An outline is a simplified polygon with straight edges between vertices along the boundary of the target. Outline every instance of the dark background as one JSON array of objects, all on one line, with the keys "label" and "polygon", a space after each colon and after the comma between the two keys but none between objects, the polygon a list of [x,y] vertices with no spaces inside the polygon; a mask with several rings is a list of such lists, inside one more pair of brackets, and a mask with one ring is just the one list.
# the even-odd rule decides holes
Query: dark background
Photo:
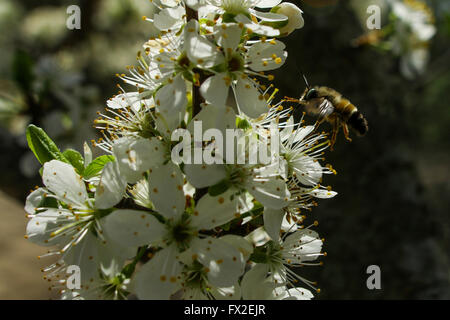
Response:
[{"label": "dark background", "polygon": [[[310,84],[325,85],[336,89],[355,104],[368,120],[370,129],[365,137],[359,138],[352,134],[353,142],[349,143],[339,134],[333,153],[328,151],[326,161],[332,164],[339,174],[325,177],[324,183],[339,193],[335,198],[323,201],[308,216],[308,221],[319,220],[318,233],[326,239],[324,248],[327,253],[323,267],[304,268],[299,271],[308,278],[318,281],[321,292],[317,299],[450,299],[450,183],[449,174],[450,114],[448,107],[450,87],[450,50],[450,14],[447,1],[428,1],[436,15],[437,33],[431,42],[430,51],[431,58],[425,74],[409,81],[400,74],[398,57],[369,47],[353,48],[350,41],[366,31],[350,1],[324,0],[298,1],[304,11],[305,27],[284,39],[289,55],[286,65],[274,72],[276,85],[283,96],[299,97],[305,87],[299,69],[307,76]],[[124,72],[126,64],[132,64],[141,45],[153,32],[150,24],[142,21],[141,16],[150,13],[148,1],[129,0],[77,1],[82,10],[82,30],[70,31],[65,28],[66,8],[72,1],[5,1],[0,7],[0,103],[2,107],[0,135],[1,164],[0,189],[23,203],[29,189],[40,182],[38,166],[27,149],[23,133],[28,122],[44,127],[62,148],[69,146],[81,150],[83,141],[95,138],[95,132],[91,126],[96,111],[104,108],[104,101],[116,92],[114,74]],[[368,290],[366,286],[366,267],[374,264],[381,268],[381,290]],[[13,241],[26,241],[21,237]]]}]

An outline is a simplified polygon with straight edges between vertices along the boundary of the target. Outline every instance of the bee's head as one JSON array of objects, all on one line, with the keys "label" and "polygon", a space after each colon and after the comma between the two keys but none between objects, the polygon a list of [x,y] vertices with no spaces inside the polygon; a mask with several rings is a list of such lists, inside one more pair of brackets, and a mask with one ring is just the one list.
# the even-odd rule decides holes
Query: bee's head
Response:
[{"label": "bee's head", "polygon": [[318,91],[314,88],[309,88],[306,93],[305,98],[305,100],[308,100],[313,99],[318,97]]}]

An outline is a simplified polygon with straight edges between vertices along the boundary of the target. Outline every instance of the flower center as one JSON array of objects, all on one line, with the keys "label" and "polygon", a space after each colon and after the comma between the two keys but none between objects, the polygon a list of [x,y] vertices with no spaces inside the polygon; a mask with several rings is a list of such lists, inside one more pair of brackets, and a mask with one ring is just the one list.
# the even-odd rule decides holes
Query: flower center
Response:
[{"label": "flower center", "polygon": [[183,217],[178,221],[174,223],[169,221],[167,226],[168,230],[168,239],[167,239],[169,243],[175,242],[178,248],[182,251],[186,250],[189,246],[190,242],[194,236],[195,230],[190,226],[190,222],[188,219],[187,215],[183,215]]},{"label": "flower center", "polygon": [[243,71],[244,69],[244,61],[241,56],[238,53],[234,53],[228,61],[228,71],[233,72],[239,71]]}]

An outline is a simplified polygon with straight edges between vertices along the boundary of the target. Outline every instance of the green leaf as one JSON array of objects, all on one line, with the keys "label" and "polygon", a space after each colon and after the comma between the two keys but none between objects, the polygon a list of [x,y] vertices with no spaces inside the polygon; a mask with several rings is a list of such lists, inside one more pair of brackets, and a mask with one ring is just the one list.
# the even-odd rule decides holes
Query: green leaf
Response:
[{"label": "green leaf", "polygon": [[78,174],[82,175],[84,171],[84,159],[82,155],[77,151],[72,149],[66,149],[63,153],[64,156],[69,162],[76,170]]},{"label": "green leaf", "polygon": [[32,124],[27,127],[26,136],[29,148],[30,148],[36,157],[38,161],[42,164],[55,159],[60,161],[69,162],[60,151],[56,145],[51,139],[45,132],[44,130]]},{"label": "green leaf", "polygon": [[110,155],[105,155],[98,157],[95,159],[84,169],[83,176],[85,179],[89,179],[99,174],[99,173],[108,162],[113,161],[115,160],[114,156]]}]

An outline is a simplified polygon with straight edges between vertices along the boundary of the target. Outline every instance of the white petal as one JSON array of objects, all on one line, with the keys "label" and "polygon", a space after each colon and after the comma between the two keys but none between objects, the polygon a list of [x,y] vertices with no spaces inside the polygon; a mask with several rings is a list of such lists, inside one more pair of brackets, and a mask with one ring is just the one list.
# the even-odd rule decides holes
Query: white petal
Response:
[{"label": "white petal", "polygon": [[221,240],[226,242],[231,245],[238,250],[243,254],[245,260],[247,261],[250,256],[253,252],[253,244],[243,237],[231,234],[229,234],[224,236],[220,237]]},{"label": "white petal", "polygon": [[255,23],[246,16],[242,14],[239,14],[233,19],[237,22],[243,23],[246,28],[251,30],[252,32],[257,34],[262,35],[269,37],[275,37],[280,35],[280,31],[277,29],[273,28],[269,26],[262,25]]},{"label": "white petal", "polygon": [[250,270],[246,272],[242,280],[241,284],[242,296],[244,300],[264,300],[272,298],[272,293],[274,289],[274,285],[272,281],[267,277],[269,270],[268,265],[264,264],[257,264],[250,269]]},{"label": "white petal", "polygon": [[270,236],[267,233],[263,226],[260,227],[254,230],[246,236],[245,235],[245,239],[254,245],[255,247],[264,245],[266,243],[271,240]]},{"label": "white petal", "polygon": [[218,106],[224,106],[227,100],[229,89],[229,80],[227,83],[227,77],[225,73],[219,73],[208,78],[203,82],[200,88],[200,92],[204,99],[208,102]]},{"label": "white petal", "polygon": [[282,42],[277,40],[272,40],[274,41],[258,42],[252,45],[249,49],[247,54],[247,58],[249,65],[251,69],[258,72],[261,71],[273,70],[278,68],[282,66],[285,62],[287,57],[287,53],[285,50],[284,52],[285,46]]},{"label": "white petal", "polygon": [[118,162],[121,175],[130,183],[134,183],[141,179],[144,172],[151,168],[154,168],[162,164],[165,160],[165,151],[163,143],[155,138],[146,139],[139,137],[123,137],[118,139],[114,142],[112,150],[117,162]]},{"label": "white petal", "polygon": [[285,291],[285,293],[280,298],[280,299],[285,300],[310,300],[315,297],[314,296],[311,292],[311,291],[304,288],[298,287],[294,288],[291,288]]},{"label": "white petal", "polygon": [[112,207],[115,205],[123,198],[127,184],[120,174],[118,163],[114,161],[115,162],[109,162],[104,166],[98,186],[96,187],[95,200],[95,204],[96,208],[103,209],[107,209]]},{"label": "white petal", "polygon": [[133,280],[134,291],[140,300],[168,300],[172,294],[181,288],[178,277],[182,269],[182,265],[176,260],[177,251],[175,247],[171,246],[164,249],[156,253],[151,260],[144,265],[137,273]]},{"label": "white petal", "polygon": [[287,206],[290,195],[288,189],[284,180],[280,178],[275,177],[271,177],[263,181],[253,180],[249,182],[247,188],[248,192],[252,195],[264,206],[268,208],[275,209],[279,209]]},{"label": "white petal", "polygon": [[314,130],[315,126],[309,125],[310,126],[305,126],[298,129],[297,129],[293,135],[293,139],[292,142],[294,142],[294,143],[302,140],[307,136]]},{"label": "white petal", "polygon": [[316,198],[325,199],[331,198],[337,195],[337,192],[331,190],[321,189],[316,189],[310,192],[310,194]]},{"label": "white petal", "polygon": [[81,284],[85,287],[94,282],[98,278],[99,264],[99,248],[101,240],[96,237],[92,232],[87,232],[86,234],[80,242],[74,246],[72,246],[66,254],[63,259],[67,265],[77,265],[80,269]]},{"label": "white petal", "polygon": [[235,284],[244,271],[245,265],[245,261],[242,254],[236,249],[226,242],[219,239],[209,238],[203,239],[194,239],[191,244],[191,250],[197,254],[199,262],[209,269],[207,273],[207,278],[212,285],[219,287],[227,287]]},{"label": "white petal", "polygon": [[84,153],[84,166],[87,167],[92,161],[92,152],[90,148],[86,142],[85,141],[83,145]]},{"label": "white petal", "polygon": [[114,97],[107,100],[107,104],[108,108],[113,109],[124,109],[130,107],[134,110],[136,111],[140,109],[141,103],[141,96],[142,95],[137,92],[127,92],[129,93],[124,93],[114,96]]},{"label": "white petal", "polygon": [[226,171],[224,166],[219,164],[203,165],[189,164],[185,164],[184,171],[188,180],[194,187],[198,188],[202,188],[214,185],[218,183],[226,177]]},{"label": "white petal", "polygon": [[283,218],[285,214],[284,210],[282,209],[274,209],[266,208],[264,211],[263,215],[264,219],[264,227],[267,232],[272,239],[273,240],[274,240],[277,244],[280,238],[280,232]]},{"label": "white petal", "polygon": [[316,185],[322,179],[323,169],[319,162],[311,157],[304,155],[298,159],[292,160],[291,165],[295,174],[296,179],[302,184],[308,186]]},{"label": "white petal", "polygon": [[84,207],[88,198],[85,185],[80,175],[78,175],[72,166],[58,160],[53,160],[44,164],[43,175],[43,181],[46,187],[56,195],[57,195],[60,200],[76,207]]},{"label": "white petal", "polygon": [[174,29],[182,25],[185,20],[181,18],[185,13],[184,6],[178,6],[174,8],[166,8],[162,10],[154,15],[154,26],[160,30]]},{"label": "white petal", "polygon": [[28,195],[26,199],[25,207],[25,211],[30,214],[34,214],[36,213],[36,209],[43,200],[45,198],[44,195],[49,193],[46,189],[42,188],[38,188]]},{"label": "white petal", "polygon": [[39,213],[34,215],[32,219],[27,223],[26,231],[27,239],[36,244],[43,246],[48,246],[66,242],[68,237],[58,236],[60,237],[51,237],[52,233],[65,223],[70,223],[74,221],[68,219],[68,217],[74,217],[70,212],[63,209],[51,208]]},{"label": "white petal", "polygon": [[251,10],[252,15],[253,15],[258,18],[265,22],[280,22],[288,20],[288,19],[289,18],[282,14],[280,14],[269,12],[262,12],[254,10]]},{"label": "white petal", "polygon": [[240,43],[242,30],[237,23],[223,23],[222,24],[214,26],[214,30],[215,34],[214,36],[217,44],[223,48],[226,54],[230,49],[233,53]]},{"label": "white petal", "polygon": [[163,165],[155,169],[150,170],[149,175],[149,184],[150,198],[157,211],[165,217],[168,218],[179,216],[184,212],[186,202],[184,192],[183,190],[184,178],[182,173],[178,166],[170,162],[165,165]]},{"label": "white petal", "polygon": [[268,105],[262,94],[258,90],[251,81],[248,80],[248,78],[244,78],[240,76],[237,81],[236,85],[234,88],[235,95],[236,97],[236,101],[241,112],[252,118],[258,118],[262,114],[268,111]]},{"label": "white petal", "polygon": [[283,252],[289,251],[287,258],[288,259],[295,263],[300,263],[306,261],[311,261],[316,260],[320,253],[322,248],[323,243],[319,236],[315,231],[308,229],[302,229],[296,231],[285,238],[283,245]]},{"label": "white petal", "polygon": [[256,3],[256,7],[263,8],[272,8],[278,5],[282,0],[257,0]]},{"label": "white petal", "polygon": [[185,27],[185,36],[186,34],[185,44],[187,55],[190,61],[195,64],[203,68],[210,68],[216,65],[220,64],[224,62],[224,57],[222,53],[218,51],[216,45],[210,42],[204,37],[198,34],[198,22],[195,20],[190,20]]},{"label": "white petal", "polygon": [[211,293],[214,297],[215,299],[220,300],[239,300],[241,297],[241,289],[238,283],[235,283],[234,285],[227,287],[215,287],[211,288]]},{"label": "white petal", "polygon": [[[194,134],[194,127],[201,123],[202,133],[209,129],[217,129],[221,131],[224,137],[226,136],[226,129],[234,129],[236,126],[236,115],[234,111],[231,107],[225,107],[218,105],[204,105],[201,110],[193,119],[189,124],[187,128],[192,135]],[[201,121],[200,122],[196,124],[197,121]]]},{"label": "white petal", "polygon": [[236,192],[230,189],[229,190],[219,195],[214,197],[207,194],[202,197],[198,202],[195,208],[195,212],[192,218],[192,224],[200,230],[203,229],[212,229],[217,226],[223,225],[233,219],[240,216],[237,206],[238,206],[238,197],[233,193]]},{"label": "white petal", "polygon": [[181,75],[178,75],[169,83],[158,90],[155,96],[155,101],[158,111],[162,114],[165,123],[163,128],[158,127],[159,131],[164,134],[172,131],[179,126],[184,117],[186,107],[188,102],[186,95],[186,84]]},{"label": "white petal", "polygon": [[100,221],[106,236],[116,243],[120,244],[125,247],[135,247],[161,240],[165,232],[165,227],[153,216],[143,211],[123,209],[124,210],[116,210],[102,219]]}]

